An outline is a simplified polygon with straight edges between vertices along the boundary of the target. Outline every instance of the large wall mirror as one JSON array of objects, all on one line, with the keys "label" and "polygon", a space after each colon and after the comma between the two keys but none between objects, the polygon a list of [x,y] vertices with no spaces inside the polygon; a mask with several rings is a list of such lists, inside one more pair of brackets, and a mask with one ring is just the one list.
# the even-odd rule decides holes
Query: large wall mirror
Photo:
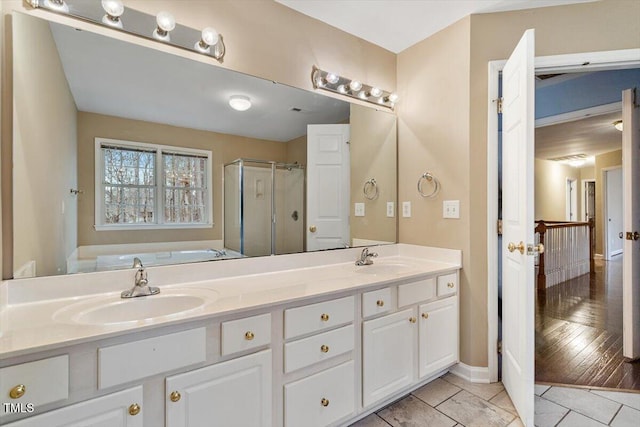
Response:
[{"label": "large wall mirror", "polygon": [[[220,68],[213,60],[209,63],[100,34],[16,12],[12,15],[14,107],[13,164],[13,277],[18,278],[131,268],[133,257],[140,257],[147,266],[288,253],[396,242],[396,115]],[[228,101],[233,97],[252,103],[247,111],[232,110]]]}]

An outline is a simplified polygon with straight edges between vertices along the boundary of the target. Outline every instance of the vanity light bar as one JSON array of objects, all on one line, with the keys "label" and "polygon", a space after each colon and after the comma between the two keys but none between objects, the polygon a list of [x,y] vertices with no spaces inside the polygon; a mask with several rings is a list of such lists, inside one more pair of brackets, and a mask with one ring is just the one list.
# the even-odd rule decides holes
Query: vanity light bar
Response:
[{"label": "vanity light bar", "polygon": [[315,89],[320,89],[335,93],[389,108],[393,110],[399,99],[397,94],[372,86],[329,72],[320,69],[314,65],[311,76],[313,85]]},{"label": "vanity light bar", "polygon": [[167,12],[160,12],[155,16],[132,9],[125,8],[120,0],[24,0],[34,8],[41,8],[56,13],[72,17],[84,21],[110,28],[150,40],[159,42],[203,55],[212,57],[222,64],[226,50],[222,35],[217,32],[213,27],[208,27],[201,31],[175,23],[173,16]]}]

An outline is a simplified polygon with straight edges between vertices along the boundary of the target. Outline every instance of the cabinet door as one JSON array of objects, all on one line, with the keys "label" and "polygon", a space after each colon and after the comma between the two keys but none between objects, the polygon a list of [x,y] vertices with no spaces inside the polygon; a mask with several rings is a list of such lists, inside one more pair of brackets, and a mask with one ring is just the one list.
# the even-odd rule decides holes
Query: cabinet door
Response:
[{"label": "cabinet door", "polygon": [[366,407],[388,396],[412,383],[414,379],[414,363],[416,355],[417,337],[416,310],[412,308],[373,320],[363,322],[363,406]]},{"label": "cabinet door", "polygon": [[445,299],[422,305],[419,308],[420,318],[419,337],[419,374],[421,378],[434,373],[458,361],[458,343],[459,339],[458,324],[458,297],[450,297]]},{"label": "cabinet door", "polygon": [[6,427],[133,427],[142,427],[144,410],[142,403],[143,396],[142,385],[134,388],[82,402],[6,425]]},{"label": "cabinet door", "polygon": [[272,373],[271,350],[265,351],[170,377],[166,378],[166,427],[222,426],[229,427],[265,427],[271,425],[272,415],[271,377]]}]

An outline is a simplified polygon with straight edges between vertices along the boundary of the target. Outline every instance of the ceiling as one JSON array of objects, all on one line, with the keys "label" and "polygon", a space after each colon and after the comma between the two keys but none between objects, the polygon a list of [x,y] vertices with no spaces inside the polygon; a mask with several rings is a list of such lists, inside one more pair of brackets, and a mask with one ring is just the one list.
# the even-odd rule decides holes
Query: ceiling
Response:
[{"label": "ceiling", "polygon": [[443,29],[470,14],[486,13],[535,8],[596,1],[598,0],[322,0],[274,0],[279,3],[393,52],[398,53]]}]

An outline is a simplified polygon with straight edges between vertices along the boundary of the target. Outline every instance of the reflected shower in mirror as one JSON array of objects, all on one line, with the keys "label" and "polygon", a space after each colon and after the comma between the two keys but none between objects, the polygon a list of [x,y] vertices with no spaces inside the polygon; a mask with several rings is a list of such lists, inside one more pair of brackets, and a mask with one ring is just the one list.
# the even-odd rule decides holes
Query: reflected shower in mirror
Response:
[{"label": "reflected shower in mirror", "polygon": [[[338,211],[347,219],[347,228],[331,248],[396,241],[395,215],[387,216],[387,204],[396,202],[396,122],[393,114],[351,104],[337,99],[224,69],[214,61],[192,60],[188,53],[179,55],[125,41],[117,31],[110,37],[92,32],[88,24],[82,30],[16,12],[12,15],[14,120],[13,157],[13,275],[17,278],[130,268],[136,256],[147,266],[296,252],[309,250],[309,160],[320,165],[322,161],[307,152],[308,126],[334,125],[349,126],[347,180],[340,183],[347,196],[344,202],[326,202],[323,213]],[[265,241],[254,241],[246,217],[242,245],[231,245],[233,223],[241,217],[225,194],[228,177],[224,166],[240,159],[259,160],[244,167],[257,169],[250,183],[245,175],[245,197],[251,194],[254,202],[274,199],[276,204],[259,214],[246,199],[243,212],[252,211],[256,234],[270,237]],[[374,176],[381,194],[374,200],[367,200],[362,193],[363,184]],[[232,108],[229,100],[240,98],[249,108],[241,112]],[[354,216],[355,203],[365,203],[365,216]],[[322,195],[334,192],[325,181]],[[286,220],[295,224],[294,231],[286,230]],[[294,198],[291,186],[302,187]],[[296,179],[287,180],[285,171]]]}]

